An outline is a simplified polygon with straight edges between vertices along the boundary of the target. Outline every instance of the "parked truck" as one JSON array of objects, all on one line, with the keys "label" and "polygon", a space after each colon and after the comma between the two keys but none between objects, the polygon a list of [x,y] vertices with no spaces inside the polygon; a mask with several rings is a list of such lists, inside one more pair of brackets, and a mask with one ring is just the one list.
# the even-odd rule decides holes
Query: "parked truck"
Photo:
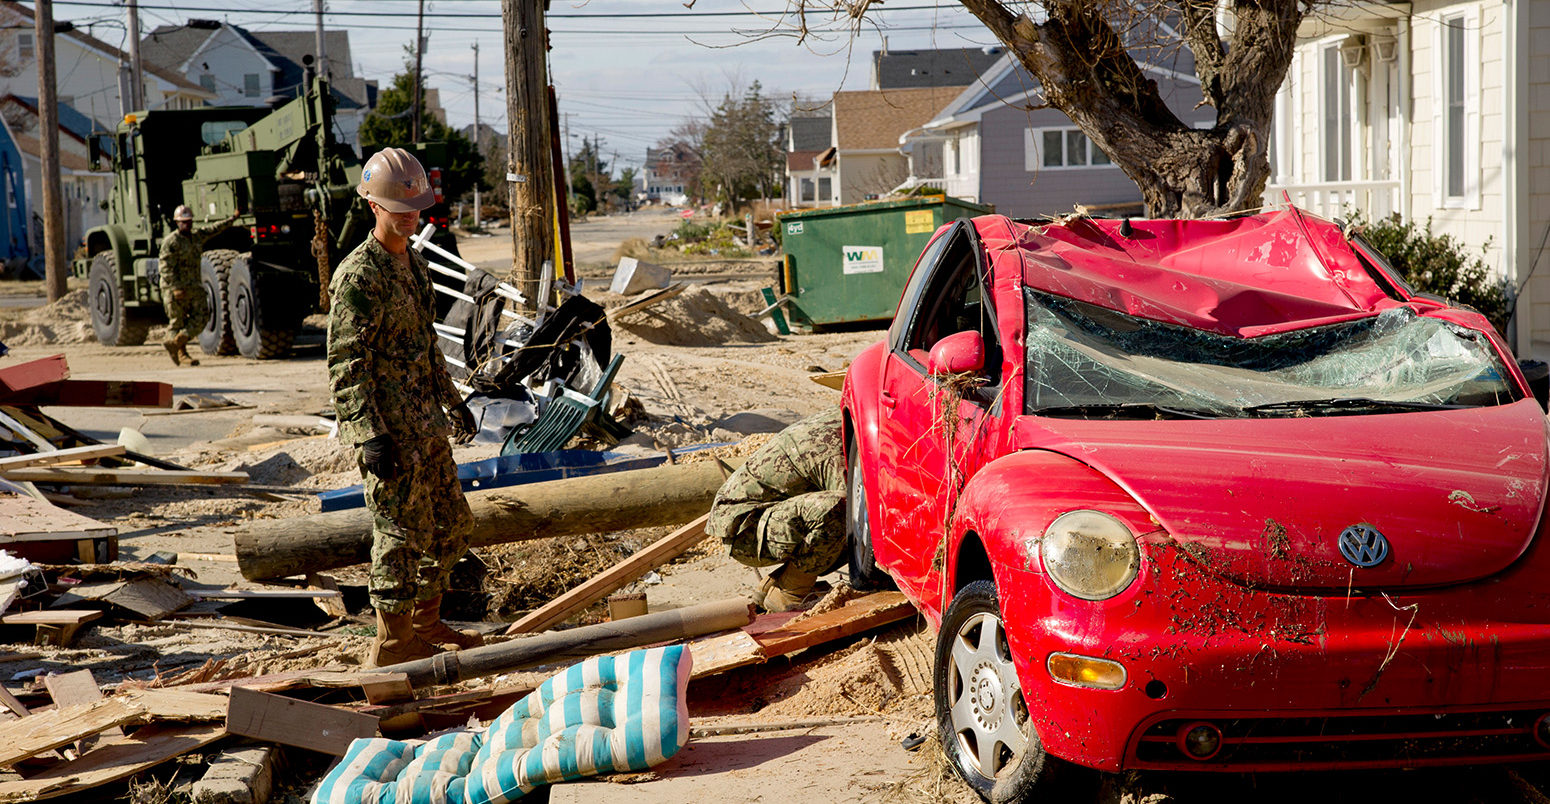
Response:
[{"label": "parked truck", "polygon": [[[126,116],[116,133],[112,158],[115,177],[108,224],[87,232],[83,257],[74,261],[74,275],[87,278],[91,319],[97,339],[107,345],[143,344],[151,326],[165,321],[156,259],[161,238],[171,230],[173,209],[184,203],[193,209],[197,225],[238,215],[237,224],[207,241],[200,271],[211,315],[198,340],[204,352],[264,359],[286,355],[306,316],[326,308],[330,270],[364,238],[374,224],[368,206],[355,192],[362,163],[351,147],[334,139],[333,104],[326,76],[312,76],[305,93],[274,108],[218,107],[140,112]],[[432,143],[415,147],[439,191],[439,170],[434,165],[444,149]],[[428,217],[439,228],[435,241],[447,248],[453,241],[444,209],[439,217],[432,208]]]}]

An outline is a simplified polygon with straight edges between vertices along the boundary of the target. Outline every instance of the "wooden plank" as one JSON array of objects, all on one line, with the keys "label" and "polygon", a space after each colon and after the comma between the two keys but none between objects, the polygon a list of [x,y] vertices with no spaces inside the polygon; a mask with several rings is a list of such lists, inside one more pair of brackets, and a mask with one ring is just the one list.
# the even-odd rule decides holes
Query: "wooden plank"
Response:
[{"label": "wooden plank", "polygon": [[8,625],[34,625],[36,629],[35,645],[49,644],[67,647],[73,640],[78,630],[87,623],[102,617],[104,612],[93,610],[40,610],[36,611],[5,615],[0,621]]},{"label": "wooden plank", "polygon": [[29,757],[66,745],[116,726],[134,725],[163,720],[187,722],[219,720],[225,714],[226,700],[220,696],[172,690],[140,690],[87,704],[54,709],[24,717],[0,731],[0,766],[9,766]]},{"label": "wooden plank", "polygon": [[156,578],[144,577],[122,581],[95,583],[82,583],[61,594],[55,601],[54,607],[74,606],[86,601],[91,601],[106,604],[149,621],[159,620],[192,604],[194,599],[175,586]]},{"label": "wooden plank", "polygon": [[69,370],[65,355],[59,354],[30,361],[20,364],[0,368],[0,399],[7,403],[17,402],[13,397],[29,389],[65,380],[69,377]]},{"label": "wooden plank", "polygon": [[610,594],[636,578],[678,556],[705,538],[706,514],[685,525],[553,600],[515,622],[506,630],[505,634],[536,633],[549,629]]},{"label": "wooden plank", "polygon": [[754,636],[767,658],[787,655],[812,646],[854,635],[873,628],[906,619],[918,613],[901,592],[877,592],[853,600],[838,609],[791,622],[783,627]]},{"label": "wooden plank", "polygon": [[244,687],[260,691],[275,692],[306,687],[331,688],[347,688],[358,687],[382,677],[380,673],[361,673],[320,669],[312,669],[229,679],[186,685],[176,689],[192,692],[214,692]]},{"label": "wooden plank", "polygon": [[0,424],[17,436],[30,443],[41,452],[55,451],[56,447],[48,440],[36,432],[21,421],[22,416],[19,412],[12,409],[0,408]]},{"label": "wooden plank", "polygon": [[211,590],[195,590],[190,593],[194,598],[216,600],[275,599],[336,598],[342,596],[339,590],[307,589],[242,589],[228,588]]},{"label": "wooden plank", "polygon": [[80,514],[63,509],[39,499],[9,494],[0,494],[0,542],[75,540],[100,538],[115,535],[118,529]]},{"label": "wooden plank", "polygon": [[709,636],[690,641],[688,647],[693,657],[692,678],[698,678],[724,672],[739,667],[760,663],[766,658],[758,641],[751,635],[740,629],[727,633]]},{"label": "wooden plank", "polygon": [[142,414],[146,416],[156,416],[177,415],[201,413],[209,413],[255,409],[257,405],[247,404],[234,404],[216,407],[193,408],[159,411],[150,411]]},{"label": "wooden plank", "polygon": [[[50,673],[44,677],[44,684],[57,708],[87,704],[104,699],[101,691],[90,671],[85,669],[67,673]],[[118,727],[112,727],[101,732],[104,738],[113,739],[124,737],[124,731]],[[77,743],[77,751],[83,751],[90,748],[95,742],[94,738],[84,738]]]},{"label": "wooden plank", "polygon": [[186,620],[168,620],[164,624],[183,628],[225,630],[239,632],[284,636],[330,638],[337,639],[346,637],[346,634],[337,634],[280,627],[254,626],[235,623]]},{"label": "wooden plank", "polygon": [[244,484],[250,479],[246,472],[214,472],[132,469],[35,467],[0,471],[0,477],[16,481],[77,485],[111,485],[132,486]]},{"label": "wooden plank", "polygon": [[131,736],[107,743],[73,761],[56,766],[29,779],[0,782],[0,802],[8,803],[44,800],[77,793],[129,777],[169,760],[211,744],[226,736],[225,727],[219,723],[192,726],[152,725],[139,729]]},{"label": "wooden plank", "polygon": [[97,380],[63,380],[38,386],[8,396],[0,395],[7,403],[37,406],[167,408],[172,404],[173,386],[167,383],[148,381]]},{"label": "wooden plank", "polygon": [[[333,596],[316,598],[314,603],[326,614],[333,617],[345,617],[349,615],[348,609],[342,598],[342,594],[337,594]],[[306,581],[310,589],[340,593],[337,580],[329,575],[321,573],[309,573],[306,577]]]},{"label": "wooden plank", "polygon": [[29,454],[0,458],[0,471],[35,466],[40,466],[124,455],[126,448],[117,444],[94,444],[49,452]]},{"label": "wooden plank", "polygon": [[297,700],[241,687],[232,688],[227,716],[227,731],[233,734],[343,757],[353,739],[375,737],[378,733],[378,717],[330,706]]},{"label": "wooden plank", "polygon": [[370,704],[382,704],[413,699],[414,691],[407,675],[402,673],[380,673],[378,677],[362,683],[361,688]]}]

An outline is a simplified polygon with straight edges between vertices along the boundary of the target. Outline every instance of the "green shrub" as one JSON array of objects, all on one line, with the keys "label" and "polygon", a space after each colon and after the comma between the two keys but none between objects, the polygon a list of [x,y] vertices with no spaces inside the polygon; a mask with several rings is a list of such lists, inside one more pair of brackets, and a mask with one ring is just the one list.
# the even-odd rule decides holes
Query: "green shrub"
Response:
[{"label": "green shrub", "polygon": [[[1501,332],[1505,332],[1511,309],[1507,285],[1504,280],[1494,277],[1480,256],[1471,254],[1467,246],[1451,236],[1432,234],[1430,218],[1424,226],[1402,220],[1396,215],[1365,226],[1363,234],[1416,291],[1435,294],[1479,311]],[[1479,250],[1484,252],[1489,242]]]}]

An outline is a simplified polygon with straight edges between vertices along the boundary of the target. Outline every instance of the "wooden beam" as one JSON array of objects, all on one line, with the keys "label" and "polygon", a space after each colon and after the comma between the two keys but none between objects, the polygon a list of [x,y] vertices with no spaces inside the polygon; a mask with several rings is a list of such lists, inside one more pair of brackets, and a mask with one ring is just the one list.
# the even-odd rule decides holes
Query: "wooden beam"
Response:
[{"label": "wooden beam", "polygon": [[166,761],[206,746],[226,736],[225,728],[220,724],[191,725],[151,725],[140,728],[132,735],[98,747],[75,760],[51,768],[28,779],[0,782],[0,803],[44,800],[77,793],[128,777]]},{"label": "wooden beam", "polygon": [[788,655],[809,647],[850,636],[881,626],[906,619],[917,614],[917,610],[901,592],[876,592],[853,600],[838,609],[794,621],[780,628],[755,635],[766,658]]},{"label": "wooden beam", "polygon": [[60,354],[34,360],[25,363],[0,368],[0,400],[8,404],[14,403],[13,397],[29,389],[65,380],[69,377],[69,369],[64,355]]},{"label": "wooden beam", "polygon": [[28,454],[0,458],[0,471],[36,466],[41,466],[119,456],[127,452],[124,446],[116,444],[95,444],[40,453]]},{"label": "wooden beam", "polygon": [[88,622],[101,618],[104,612],[93,610],[40,610],[29,612],[5,615],[0,621],[7,625],[34,625],[36,629],[35,644],[50,644],[63,647],[71,644],[77,631]]},{"label": "wooden beam", "polygon": [[64,380],[34,387],[22,392],[0,396],[7,403],[34,406],[167,408],[172,404],[173,387],[170,383],[142,381],[94,380]]},{"label": "wooden beam", "polygon": [[375,737],[378,733],[378,718],[345,709],[288,698],[241,687],[232,688],[227,716],[227,731],[233,734],[343,757],[353,739]]},{"label": "wooden beam", "polygon": [[0,470],[0,476],[8,480],[74,485],[109,485],[132,486],[242,484],[250,480],[246,472],[218,472],[85,468],[76,469],[45,467]]},{"label": "wooden beam", "polygon": [[696,519],[558,597],[515,622],[506,630],[505,634],[537,633],[555,626],[651,570],[682,554],[705,538],[706,514]]},{"label": "wooden beam", "polygon": [[72,706],[36,713],[7,725],[0,733],[0,766],[11,766],[29,757],[66,745],[116,726],[135,725],[158,721],[216,721],[225,715],[226,700],[220,696],[171,690],[140,690],[84,705]]}]

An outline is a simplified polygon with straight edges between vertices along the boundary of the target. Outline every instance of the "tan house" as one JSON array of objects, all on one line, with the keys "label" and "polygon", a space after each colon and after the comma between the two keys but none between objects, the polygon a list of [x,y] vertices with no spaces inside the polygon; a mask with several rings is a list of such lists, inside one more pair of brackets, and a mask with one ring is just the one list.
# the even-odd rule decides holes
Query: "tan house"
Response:
[{"label": "tan house", "polygon": [[[910,160],[900,148],[901,136],[924,125],[965,90],[965,86],[836,92],[833,99],[833,175],[831,204],[848,204],[887,194],[910,177]],[[926,156],[919,156],[916,164],[927,162]]]},{"label": "tan house", "polygon": [[1515,320],[1508,337],[1521,356],[1550,357],[1550,265],[1542,249],[1550,223],[1550,2],[1459,2],[1455,0],[1418,0],[1414,2],[1356,2],[1304,23],[1291,69],[1277,99],[1277,123],[1272,139],[1273,176],[1265,201],[1280,202],[1284,191],[1297,203],[1330,217],[1357,211],[1371,220],[1395,213],[1418,224],[1430,219],[1434,232],[1454,236],[1478,252],[1518,295]]}]

